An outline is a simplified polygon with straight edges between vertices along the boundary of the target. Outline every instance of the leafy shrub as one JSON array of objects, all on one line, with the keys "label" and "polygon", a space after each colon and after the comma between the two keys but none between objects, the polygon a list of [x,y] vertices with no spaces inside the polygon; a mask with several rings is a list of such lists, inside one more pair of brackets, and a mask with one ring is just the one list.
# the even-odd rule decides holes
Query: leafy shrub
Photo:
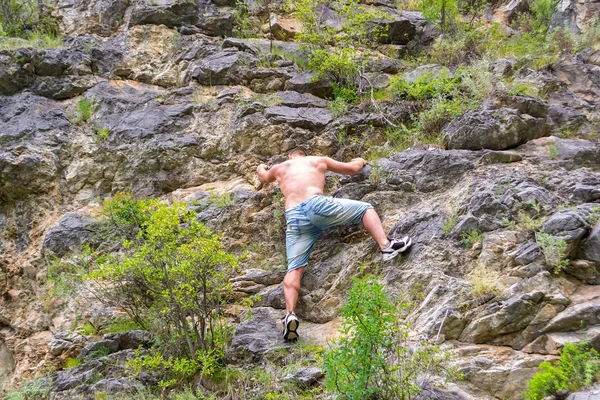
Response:
[{"label": "leafy shrub", "polygon": [[[291,12],[302,25],[302,30],[296,35],[296,39],[301,45],[309,53],[307,67],[315,72],[317,79],[327,77],[337,84],[350,88],[355,88],[359,72],[363,70],[365,63],[358,60],[359,51],[363,57],[368,53],[368,49],[374,46],[381,37],[387,34],[387,26],[376,21],[386,18],[385,14],[372,7],[360,4],[358,0],[337,0],[330,2],[323,0],[290,0],[286,5],[286,9]],[[340,22],[339,30],[327,25],[326,20],[327,16],[318,10],[330,5]]]},{"label": "leafy shrub", "polygon": [[475,298],[483,297],[484,296],[497,293],[499,290],[497,282],[500,277],[499,272],[484,264],[478,264],[467,276],[467,280],[470,284],[470,294]]},{"label": "leafy shrub", "polygon": [[104,126],[106,127],[96,129],[96,143],[99,144],[105,141],[108,137],[110,133],[110,129],[108,126]]},{"label": "leafy shrub", "polygon": [[[185,204],[177,203],[170,206],[156,203],[147,217],[142,220],[137,242],[125,241],[128,253],[122,260],[112,257],[106,259],[90,272],[84,278],[102,289],[100,300],[111,305],[120,302],[130,318],[137,323],[151,325],[153,321],[158,334],[168,339],[175,350],[193,360],[199,350],[213,349],[217,346],[219,333],[217,326],[220,322],[220,306],[232,290],[228,280],[233,268],[237,265],[237,258],[223,250],[218,237],[196,219],[194,213],[186,209]],[[129,221],[138,221],[134,214],[110,213]]]},{"label": "leafy shrub", "polygon": [[81,98],[75,105],[73,115],[71,122],[75,124],[80,124],[89,121],[96,109],[96,105],[93,99],[92,100],[85,98]]},{"label": "leafy shrub", "polygon": [[166,357],[159,351],[155,349],[151,350],[150,353],[143,356],[142,357],[138,350],[136,358],[126,363],[133,369],[136,376],[143,371],[150,371],[164,378],[159,381],[159,386],[163,388],[178,386],[190,381],[195,376],[207,377],[213,375],[221,366],[224,355],[223,348],[207,350],[197,350],[194,357]]},{"label": "leafy shrub", "polygon": [[359,70],[359,65],[356,59],[357,57],[355,49],[350,48],[342,48],[333,51],[322,49],[313,50],[309,55],[307,66],[309,69],[315,72],[315,79],[328,78],[332,80],[336,84],[347,87],[354,87]]},{"label": "leafy shrub", "polygon": [[333,83],[333,94],[334,98],[329,107],[331,114],[334,119],[339,117],[345,114],[348,110],[350,105],[354,105],[360,102],[356,89],[349,88]]},{"label": "leafy shrub", "polygon": [[430,373],[453,377],[455,372],[449,367],[449,354],[438,347],[425,342],[411,348],[408,344],[408,326],[398,318],[401,309],[407,307],[407,303],[394,305],[374,276],[369,275],[360,279],[354,278],[354,283],[348,294],[348,298],[342,309],[344,320],[340,332],[342,337],[325,353],[326,388],[346,399],[380,398],[395,399],[406,399],[420,392],[420,383],[426,382]]},{"label": "leafy shrub", "polygon": [[557,274],[569,264],[569,260],[566,259],[567,249],[567,244],[565,240],[544,232],[537,232],[535,236],[537,242],[545,257],[546,263],[554,268],[554,273]]},{"label": "leafy shrub", "polygon": [[422,7],[423,15],[429,22],[436,23],[439,28],[444,32],[454,31],[458,29],[459,22],[458,1],[456,0],[424,0],[421,7]]},{"label": "leafy shrub", "polygon": [[476,243],[481,243],[483,239],[483,235],[480,231],[476,230],[471,230],[462,234],[461,235],[461,239],[463,244],[466,248],[470,248]]},{"label": "leafy shrub", "polygon": [[43,400],[47,399],[50,391],[51,387],[48,383],[40,380],[30,382],[22,385],[20,389],[7,392],[4,398],[6,400]]},{"label": "leafy shrub", "polygon": [[540,371],[527,384],[528,390],[524,394],[525,400],[541,400],[549,396],[555,395],[560,391],[564,389],[575,391],[591,385],[596,382],[600,381],[600,357],[597,351],[590,347],[589,342],[585,342],[576,343],[570,343],[565,345],[561,352],[560,359],[554,364],[546,361],[541,363],[539,367]]}]

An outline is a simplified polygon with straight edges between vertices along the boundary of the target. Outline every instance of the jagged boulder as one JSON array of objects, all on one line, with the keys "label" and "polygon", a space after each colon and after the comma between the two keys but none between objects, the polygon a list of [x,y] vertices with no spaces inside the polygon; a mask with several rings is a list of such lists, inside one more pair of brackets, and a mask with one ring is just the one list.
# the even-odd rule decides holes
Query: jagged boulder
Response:
[{"label": "jagged boulder", "polygon": [[0,141],[2,145],[0,152],[0,197],[5,201],[16,200],[32,193],[46,192],[57,185],[57,177],[62,166],[61,157],[70,139],[71,125],[63,108],[57,103],[50,100],[27,93],[23,93],[13,96],[0,96]]},{"label": "jagged boulder", "polygon": [[326,79],[322,79],[314,80],[314,73],[310,72],[302,72],[300,73],[294,73],[290,79],[285,82],[285,90],[295,91],[302,93],[309,93],[322,98],[330,98],[333,94],[332,86],[330,81]]},{"label": "jagged boulder", "polygon": [[192,77],[201,84],[209,86],[212,85],[232,85],[243,83],[250,68],[258,61],[257,58],[245,52],[237,51],[232,51],[232,49],[224,49],[224,50],[202,60],[198,66],[192,71]]},{"label": "jagged boulder", "polygon": [[87,214],[81,213],[69,213],[60,218],[57,224],[48,231],[44,239],[43,248],[47,253],[61,257],[71,250],[77,250],[83,243],[93,243],[99,239],[95,238],[97,234],[95,227],[99,222]]},{"label": "jagged boulder", "polygon": [[294,126],[315,130],[323,129],[328,124],[332,121],[329,111],[321,108],[295,108],[284,106],[273,106],[265,109],[265,114],[268,120],[276,124],[285,123]]},{"label": "jagged boulder", "polygon": [[170,27],[174,27],[188,24],[193,25],[197,22],[200,9],[196,2],[169,0],[162,0],[153,4],[143,0],[138,0],[133,2],[131,9],[129,12],[127,24],[129,28],[134,25],[153,24],[159,25],[162,24]]},{"label": "jagged boulder", "polygon": [[12,55],[0,53],[0,95],[10,96],[15,94],[27,87],[33,82],[34,78],[31,72],[26,69],[22,64],[17,62],[19,55],[17,52]]},{"label": "jagged boulder", "polygon": [[512,148],[522,144],[530,140],[549,135],[550,132],[544,118],[537,118],[514,109],[506,108],[502,108],[495,110],[481,110],[469,111],[449,124],[444,130],[444,143],[448,149],[467,149],[472,150],[487,149],[500,150]]}]

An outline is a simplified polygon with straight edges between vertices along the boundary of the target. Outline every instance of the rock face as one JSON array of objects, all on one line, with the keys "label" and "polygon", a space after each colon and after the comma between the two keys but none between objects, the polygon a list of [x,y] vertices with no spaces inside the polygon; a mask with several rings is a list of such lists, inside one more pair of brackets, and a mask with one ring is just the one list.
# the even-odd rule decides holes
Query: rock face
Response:
[{"label": "rock face", "polygon": [[502,108],[497,110],[469,111],[459,118],[451,122],[444,130],[444,141],[448,149],[467,149],[472,150],[485,149],[500,150],[513,148],[530,140],[549,135],[550,132],[543,118],[537,118],[514,109]]},{"label": "rock face", "polygon": [[[61,48],[0,50],[0,282],[0,388],[44,370],[59,370],[43,380],[54,399],[92,399],[99,393],[128,395],[144,385],[157,385],[157,376],[124,377],[124,363],[135,356],[134,349],[149,347],[152,338],[143,330],[91,339],[72,332],[76,319],[105,322],[119,313],[86,297],[48,300],[47,264],[54,256],[73,263],[82,244],[102,248],[96,233],[98,204],[119,191],[131,192],[136,198],[157,197],[165,201],[184,201],[198,219],[223,236],[224,247],[243,257],[238,275],[231,279],[236,299],[252,297],[251,319],[228,314],[236,328],[225,359],[242,366],[259,365],[275,353],[296,349],[282,342],[280,322],[284,307],[282,280],[285,274],[283,205],[277,187],[257,182],[256,164],[282,162],[288,151],[301,145],[313,153],[345,160],[365,155],[374,143],[382,144],[385,157],[374,157],[360,173],[350,176],[327,173],[326,194],[369,202],[377,209],[389,237],[411,235],[415,244],[409,253],[382,264],[376,245],[360,225],[325,231],[315,246],[303,279],[297,310],[301,336],[309,344],[325,345],[338,334],[340,309],[355,276],[375,265],[392,298],[409,297],[418,307],[407,316],[416,337],[428,337],[454,349],[466,381],[447,388],[427,387],[419,398],[466,399],[517,398],[542,361],[555,359],[565,344],[587,339],[600,350],[600,146],[592,122],[598,117],[600,52],[588,50],[543,70],[517,69],[517,60],[505,59],[494,62],[492,74],[530,83],[548,93],[544,100],[494,91],[482,106],[450,122],[444,129],[445,151],[435,146],[422,146],[394,153],[384,139],[388,122],[369,104],[352,105],[342,117],[335,117],[332,82],[301,69],[294,61],[308,58],[297,43],[259,39],[219,38],[232,32],[234,1],[54,0],[52,9],[67,36]],[[385,0],[366,3],[389,10],[389,17],[376,23],[390,27],[379,51],[406,51],[431,39],[431,30],[420,13],[397,11]],[[413,82],[426,73],[453,75],[438,64],[425,65],[410,70],[400,60],[379,55],[365,59],[365,77],[374,88],[386,88],[393,73]],[[566,243],[567,265],[557,275],[535,233],[544,232]],[[573,27],[582,25],[596,2],[561,2],[556,18],[569,18]],[[284,19],[280,4],[274,4],[270,36],[291,41],[296,25]],[[410,122],[416,105],[393,100],[378,103],[397,124]],[[292,371],[285,379],[298,386],[318,384],[323,372],[315,367]],[[527,8],[523,0],[504,5],[508,21]],[[83,365],[60,371],[64,358],[79,357]],[[549,136],[581,129],[586,139]],[[212,200],[221,193],[230,196],[226,205]],[[79,107],[88,104],[91,115],[81,118]]]}]

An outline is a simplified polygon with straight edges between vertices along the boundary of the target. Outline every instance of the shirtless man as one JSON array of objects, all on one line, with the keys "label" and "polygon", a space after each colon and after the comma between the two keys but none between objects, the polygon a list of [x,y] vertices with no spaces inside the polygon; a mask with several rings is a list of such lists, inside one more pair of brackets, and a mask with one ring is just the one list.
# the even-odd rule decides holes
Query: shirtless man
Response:
[{"label": "shirtless man", "polygon": [[411,239],[407,237],[400,239],[388,239],[378,215],[370,203],[323,196],[326,170],[346,175],[352,175],[358,173],[366,163],[363,158],[356,158],[347,163],[339,162],[327,157],[307,156],[303,150],[297,149],[289,153],[288,160],[271,168],[264,164],[258,166],[257,171],[260,181],[267,183],[277,181],[286,200],[285,213],[287,226],[286,233],[286,248],[288,271],[283,282],[283,287],[286,306],[286,314],[283,318],[284,340],[291,341],[298,339],[297,329],[299,322],[294,312],[298,299],[301,279],[314,244],[322,231],[330,227],[362,222],[367,230],[380,247],[384,261],[390,260],[411,246]]}]

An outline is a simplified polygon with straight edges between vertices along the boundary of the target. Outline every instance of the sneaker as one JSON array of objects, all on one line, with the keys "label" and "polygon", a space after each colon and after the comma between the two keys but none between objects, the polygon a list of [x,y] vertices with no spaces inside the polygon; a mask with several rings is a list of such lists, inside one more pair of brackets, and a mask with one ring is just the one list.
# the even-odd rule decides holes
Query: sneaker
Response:
[{"label": "sneaker", "polygon": [[293,341],[297,340],[299,336],[296,331],[299,325],[299,320],[293,312],[290,312],[282,318],[283,328],[284,330],[283,337],[285,341]]},{"label": "sneaker", "polygon": [[410,237],[406,236],[401,239],[389,239],[390,243],[389,246],[381,250],[384,261],[388,261],[396,257],[400,253],[405,251],[412,245],[412,241]]}]

